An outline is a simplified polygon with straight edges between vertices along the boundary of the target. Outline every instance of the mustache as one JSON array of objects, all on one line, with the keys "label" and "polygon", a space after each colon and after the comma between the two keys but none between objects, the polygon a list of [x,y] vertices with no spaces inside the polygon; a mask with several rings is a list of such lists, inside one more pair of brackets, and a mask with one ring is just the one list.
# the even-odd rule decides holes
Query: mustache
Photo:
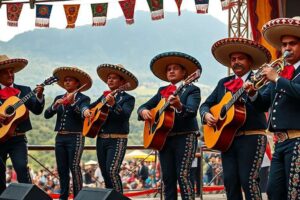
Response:
[{"label": "mustache", "polygon": [[232,66],[233,69],[240,68],[244,68],[244,66],[240,64],[236,63]]}]

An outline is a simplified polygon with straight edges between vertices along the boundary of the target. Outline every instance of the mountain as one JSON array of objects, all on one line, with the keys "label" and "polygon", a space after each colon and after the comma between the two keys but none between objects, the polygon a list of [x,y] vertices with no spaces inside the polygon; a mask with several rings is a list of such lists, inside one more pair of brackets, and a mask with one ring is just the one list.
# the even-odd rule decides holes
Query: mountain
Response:
[{"label": "mountain", "polygon": [[120,63],[137,75],[141,85],[145,85],[160,84],[160,80],[153,76],[149,68],[149,63],[154,56],[160,53],[168,51],[181,51],[196,57],[201,63],[203,68],[203,72],[199,82],[204,85],[214,86],[220,78],[226,75],[226,68],[221,66],[216,62],[211,53],[211,47],[214,42],[227,36],[227,26],[211,16],[207,15],[201,15],[187,11],[183,11],[181,17],[174,13],[165,13],[165,19],[157,21],[152,21],[149,12],[139,11],[135,13],[135,23],[130,26],[126,25],[124,17],[109,20],[105,27],[93,27],[89,25],[78,27],[74,29],[36,29],[16,36],[11,40],[7,42],[0,42],[0,53],[9,55],[11,57],[23,57],[29,59],[29,66],[16,75],[17,82],[26,83],[32,86],[43,81],[46,77],[50,76],[54,68],[61,66],[77,66],[88,72],[93,78],[95,84],[90,92],[92,94],[100,89],[103,85],[97,76],[96,72],[96,68],[99,64],[106,63]]}]

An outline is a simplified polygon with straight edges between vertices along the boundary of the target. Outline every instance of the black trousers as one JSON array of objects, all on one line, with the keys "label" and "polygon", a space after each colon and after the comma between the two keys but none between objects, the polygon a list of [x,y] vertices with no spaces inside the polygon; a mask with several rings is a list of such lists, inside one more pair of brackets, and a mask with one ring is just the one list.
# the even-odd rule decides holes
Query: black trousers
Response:
[{"label": "black trousers", "polygon": [[3,181],[5,184],[6,180],[6,167],[5,167],[8,156],[9,156],[12,162],[13,167],[15,170],[17,175],[17,179],[19,183],[32,183],[28,168],[28,154],[27,143],[27,139],[25,135],[20,135],[22,136],[16,136],[11,138],[7,141],[3,143],[1,143],[0,150],[0,158],[3,160],[0,163],[1,170],[0,171],[0,193],[5,189],[5,185],[3,188]]},{"label": "black trousers", "polygon": [[222,160],[224,179],[224,184],[228,200],[239,200],[243,199],[242,194],[242,188],[244,192],[246,199],[249,200],[255,199],[257,200],[262,199],[261,194],[259,183],[259,172],[265,151],[267,141],[266,136],[262,135],[242,135],[235,138],[231,146],[227,151],[222,153]]},{"label": "black trousers", "polygon": [[121,165],[125,155],[126,151],[127,143],[127,139],[125,138],[102,138],[98,137],[97,140],[97,144],[96,146],[97,150],[97,154],[99,165],[101,169],[102,176],[103,176],[106,188],[112,188],[121,193],[123,193],[121,178],[119,174]]},{"label": "black trousers", "polygon": [[60,198],[62,200],[67,200],[69,195],[69,186],[70,178],[69,173],[71,170],[72,176],[73,186],[73,190],[74,198],[82,188],[83,183],[80,162],[84,146],[84,137],[80,134],[70,133],[68,134],[57,134],[56,138],[55,149],[56,159],[59,177],[60,177],[60,185],[61,189]]},{"label": "black trousers", "polygon": [[164,194],[166,200],[177,200],[177,180],[180,188],[181,196],[182,200],[190,200],[195,199],[194,189],[191,182],[190,175],[191,167],[193,159],[194,159],[197,146],[197,139],[196,134],[192,133],[190,134],[172,136],[168,137],[163,148],[159,153],[159,157],[161,165],[162,174],[162,178],[164,185]]}]

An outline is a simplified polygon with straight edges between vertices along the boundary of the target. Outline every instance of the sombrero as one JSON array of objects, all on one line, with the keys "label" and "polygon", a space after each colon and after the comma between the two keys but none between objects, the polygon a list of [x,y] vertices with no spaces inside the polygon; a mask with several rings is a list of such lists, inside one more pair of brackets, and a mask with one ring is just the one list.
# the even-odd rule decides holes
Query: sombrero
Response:
[{"label": "sombrero", "polygon": [[21,70],[28,64],[28,60],[19,58],[14,58],[10,59],[7,55],[0,55],[0,70],[1,70],[9,68],[13,68],[15,73]]},{"label": "sombrero", "polygon": [[100,79],[106,83],[107,83],[108,75],[112,73],[116,74],[122,77],[125,81],[130,83],[130,86],[125,89],[128,90],[134,90],[138,85],[138,81],[137,79],[131,72],[124,68],[124,66],[120,64],[101,64],[101,65],[97,67],[97,73]]},{"label": "sombrero", "polygon": [[252,58],[253,62],[253,64],[252,68],[255,69],[259,68],[262,64],[267,63],[271,60],[271,55],[268,49],[254,41],[243,38],[224,38],[214,43],[211,50],[213,55],[217,61],[224,65],[228,67],[231,67],[231,61],[230,57],[232,53],[244,53],[248,55]]},{"label": "sombrero", "polygon": [[281,48],[281,38],[286,35],[293,36],[300,38],[300,18],[298,15],[297,17],[291,18],[278,18],[270,21],[265,24],[262,28],[262,32],[263,36],[266,40],[269,43],[276,48],[279,49]]},{"label": "sombrero", "polygon": [[56,68],[53,72],[53,75],[57,77],[60,80],[56,83],[58,83],[58,85],[64,88],[64,78],[67,77],[71,77],[75,78],[80,82],[80,86],[85,85],[80,91],[85,91],[89,89],[92,85],[92,80],[90,76],[87,73],[76,67],[58,67],[60,68]]},{"label": "sombrero", "polygon": [[178,64],[185,68],[186,72],[187,70],[187,75],[189,75],[199,69],[202,71],[202,69],[201,65],[197,59],[187,54],[179,52],[166,52],[160,54],[156,56],[151,60],[150,67],[154,75],[158,77],[160,79],[168,82],[167,76],[166,73],[167,66],[171,64]]}]

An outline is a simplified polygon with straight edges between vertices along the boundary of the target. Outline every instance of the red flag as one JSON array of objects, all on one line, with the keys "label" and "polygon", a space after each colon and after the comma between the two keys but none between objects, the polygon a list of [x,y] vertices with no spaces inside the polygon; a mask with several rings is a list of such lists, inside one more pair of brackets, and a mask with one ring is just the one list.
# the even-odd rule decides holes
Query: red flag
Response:
[{"label": "red flag", "polygon": [[119,3],[121,7],[123,12],[126,19],[126,23],[129,25],[134,23],[134,11],[136,0],[125,0],[123,1],[119,1]]}]

